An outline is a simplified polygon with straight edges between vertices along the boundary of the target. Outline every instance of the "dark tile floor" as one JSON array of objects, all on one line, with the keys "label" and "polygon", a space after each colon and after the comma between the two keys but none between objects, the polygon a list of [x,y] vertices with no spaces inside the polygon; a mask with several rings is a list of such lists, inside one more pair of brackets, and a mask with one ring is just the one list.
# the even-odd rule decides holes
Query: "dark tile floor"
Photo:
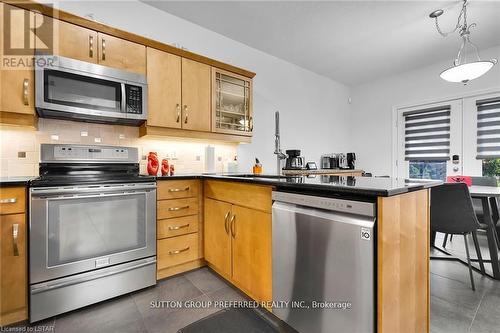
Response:
[{"label": "dark tile floor", "polygon": [[[40,323],[33,328],[43,329],[60,333],[125,332],[173,333],[192,322],[207,316],[220,309],[213,306],[205,308],[182,308],[157,302],[170,300],[183,301],[193,300],[189,304],[203,305],[210,301],[234,301],[245,300],[245,296],[224,281],[209,269],[203,268],[160,281],[156,286],[66,314]],[[492,280],[475,272],[476,292],[471,291],[467,267],[457,262],[432,260],[431,265],[431,333],[450,332],[456,333],[465,332],[481,333],[486,332],[500,332],[500,281]],[[454,239],[449,248],[464,246],[459,239]]]}]

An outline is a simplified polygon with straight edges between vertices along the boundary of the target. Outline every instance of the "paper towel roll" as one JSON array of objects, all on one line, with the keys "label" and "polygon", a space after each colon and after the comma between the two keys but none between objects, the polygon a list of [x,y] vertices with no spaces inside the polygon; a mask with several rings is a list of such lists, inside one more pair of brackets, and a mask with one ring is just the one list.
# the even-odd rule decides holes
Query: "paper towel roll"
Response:
[{"label": "paper towel roll", "polygon": [[209,145],[205,147],[205,168],[204,172],[207,173],[215,173],[215,148]]}]

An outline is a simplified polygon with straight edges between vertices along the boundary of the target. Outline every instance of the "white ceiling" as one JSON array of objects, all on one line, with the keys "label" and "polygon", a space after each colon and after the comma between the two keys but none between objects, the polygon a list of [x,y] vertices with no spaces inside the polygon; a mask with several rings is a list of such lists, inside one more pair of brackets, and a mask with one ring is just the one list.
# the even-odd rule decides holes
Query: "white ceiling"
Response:
[{"label": "white ceiling", "polygon": [[[155,7],[260,50],[346,84],[354,85],[446,60],[452,61],[458,50],[460,41],[457,33],[445,39],[438,35],[433,22],[427,15],[434,9],[445,8],[445,14],[441,17],[444,30],[450,30],[456,22],[461,6],[461,1],[421,1],[143,1]],[[469,4],[468,17],[470,22],[479,23],[470,36],[480,49],[500,45],[500,0],[489,1],[471,0]]]}]

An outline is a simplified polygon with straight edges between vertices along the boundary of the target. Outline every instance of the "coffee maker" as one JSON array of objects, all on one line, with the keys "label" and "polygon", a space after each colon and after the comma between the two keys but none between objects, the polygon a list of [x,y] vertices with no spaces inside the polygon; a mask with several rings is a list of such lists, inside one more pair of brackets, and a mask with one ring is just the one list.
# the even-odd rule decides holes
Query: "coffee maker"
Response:
[{"label": "coffee maker", "polygon": [[347,158],[345,153],[339,153],[338,155],[337,153],[338,164],[338,168],[341,169],[348,169],[348,167]]},{"label": "coffee maker", "polygon": [[301,151],[299,150],[293,149],[295,150],[286,150],[286,155],[288,156],[286,159],[285,168],[283,169],[288,170],[298,170],[303,169],[305,165],[304,161],[304,157],[300,156]]},{"label": "coffee maker", "polygon": [[348,169],[355,169],[355,165],[356,157],[355,153],[351,152],[352,153],[347,153],[346,160],[347,158],[347,165]]}]

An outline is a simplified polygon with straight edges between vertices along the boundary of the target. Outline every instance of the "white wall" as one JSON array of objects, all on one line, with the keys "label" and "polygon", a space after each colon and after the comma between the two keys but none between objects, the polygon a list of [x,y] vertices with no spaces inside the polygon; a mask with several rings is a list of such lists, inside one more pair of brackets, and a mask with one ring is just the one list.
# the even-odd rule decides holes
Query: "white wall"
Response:
[{"label": "white wall", "polygon": [[235,41],[187,21],[136,1],[119,1],[119,7],[116,2],[74,1],[62,1],[57,4],[60,9],[82,16],[92,13],[97,21],[169,44],[177,43],[194,52],[254,71],[257,75],[254,80],[254,134],[252,144],[240,145],[238,152],[240,163],[240,171],[246,172],[251,170],[254,157],[259,157],[263,164],[265,172],[275,172],[274,139],[274,111],[279,110],[281,114],[282,149],[291,148],[301,149],[308,160],[319,160],[321,153],[349,150],[347,137],[349,129],[347,125],[349,120],[348,87]]},{"label": "white wall", "polygon": [[[376,175],[390,175],[392,171],[392,111],[393,107],[420,103],[437,99],[444,99],[496,87],[500,88],[500,65],[496,65],[491,71],[482,77],[472,81],[467,85],[448,83],[439,77],[440,72],[451,65],[451,61],[441,63],[411,71],[394,76],[363,84],[352,88],[351,93],[352,98],[350,123],[351,129],[352,148],[357,154],[358,166],[363,169]],[[500,59],[500,46],[481,51],[481,57],[485,59],[495,58]]]}]

